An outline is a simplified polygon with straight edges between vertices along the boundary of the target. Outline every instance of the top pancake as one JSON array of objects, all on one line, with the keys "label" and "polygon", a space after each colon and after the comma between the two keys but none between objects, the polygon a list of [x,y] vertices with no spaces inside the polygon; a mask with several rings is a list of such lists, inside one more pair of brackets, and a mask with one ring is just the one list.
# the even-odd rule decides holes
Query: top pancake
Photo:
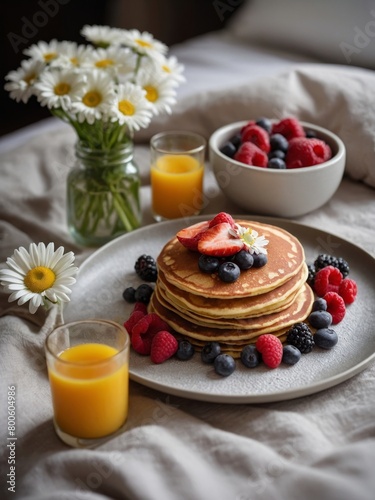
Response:
[{"label": "top pancake", "polygon": [[232,283],[223,283],[216,274],[203,273],[199,270],[198,263],[199,253],[186,249],[175,236],[164,246],[157,259],[158,266],[171,284],[190,293],[210,298],[232,299],[236,297],[250,297],[268,292],[280,286],[298,273],[303,265],[305,260],[304,250],[298,239],[288,232],[278,227],[253,221],[241,220],[235,220],[241,226],[255,230],[269,240],[267,247],[268,261],[266,265],[260,268],[252,268],[247,271],[241,272],[239,279]]}]

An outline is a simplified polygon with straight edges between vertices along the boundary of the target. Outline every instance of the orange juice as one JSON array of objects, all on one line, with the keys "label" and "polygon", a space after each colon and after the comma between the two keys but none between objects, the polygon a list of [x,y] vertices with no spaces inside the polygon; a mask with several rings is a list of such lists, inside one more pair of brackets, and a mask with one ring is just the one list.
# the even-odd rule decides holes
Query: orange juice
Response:
[{"label": "orange juice", "polygon": [[106,436],[118,430],[124,423],[127,417],[128,409],[128,364],[118,360],[119,356],[115,356],[119,351],[113,347],[104,344],[88,343],[71,347],[63,351],[53,367],[49,369],[49,375],[56,423],[62,431],[73,436],[90,439]]},{"label": "orange juice", "polygon": [[152,203],[153,212],[158,215],[167,219],[172,219],[197,214],[199,213],[202,207],[203,199],[203,177],[204,171],[203,164],[193,157],[187,154],[166,154],[159,157],[151,167]]}]

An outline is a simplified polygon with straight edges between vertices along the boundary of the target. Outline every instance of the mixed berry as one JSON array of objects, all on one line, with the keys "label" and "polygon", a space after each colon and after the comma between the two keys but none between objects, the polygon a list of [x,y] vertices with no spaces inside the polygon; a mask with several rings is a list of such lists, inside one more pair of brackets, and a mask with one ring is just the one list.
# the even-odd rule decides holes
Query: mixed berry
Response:
[{"label": "mixed berry", "polygon": [[[248,229],[240,228],[229,214],[225,212],[220,212],[211,220],[198,223],[183,229],[177,233],[177,238],[182,245],[188,249],[199,253],[198,264],[200,272],[211,274],[217,274],[220,280],[227,283],[235,282],[239,277],[242,271],[264,266],[267,262],[267,254],[264,247],[269,242]],[[255,252],[253,244],[258,247]]]},{"label": "mixed berry", "polygon": [[332,156],[331,148],[324,140],[317,138],[313,130],[305,130],[297,118],[283,118],[276,123],[266,118],[250,121],[236,134],[219,149],[223,154],[240,162],[248,165],[281,170],[313,166],[329,160]]}]

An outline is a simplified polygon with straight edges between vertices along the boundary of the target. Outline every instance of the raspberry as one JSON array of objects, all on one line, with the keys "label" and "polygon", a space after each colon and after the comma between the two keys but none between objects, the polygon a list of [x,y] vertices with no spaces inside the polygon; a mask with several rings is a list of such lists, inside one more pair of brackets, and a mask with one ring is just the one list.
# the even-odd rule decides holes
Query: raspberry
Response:
[{"label": "raspberry", "polygon": [[343,299],[345,303],[345,304],[349,304],[353,303],[357,295],[357,291],[358,291],[356,282],[353,280],[348,278],[344,278],[340,285],[338,293]]},{"label": "raspberry", "polygon": [[254,124],[255,125],[248,125],[243,131],[241,135],[241,139],[243,143],[246,142],[250,142],[254,144],[260,148],[260,149],[266,153],[270,152],[270,142],[269,135],[266,130],[258,125]]},{"label": "raspberry", "polygon": [[267,154],[254,144],[250,142],[246,142],[241,145],[239,149],[234,156],[235,160],[246,164],[266,168],[268,163],[268,158]]},{"label": "raspberry", "polygon": [[310,139],[303,137],[298,137],[291,140],[290,139],[288,151],[286,157],[286,162],[287,168],[295,168],[306,167],[316,165],[324,162],[331,158],[332,154],[329,145],[322,140],[318,139]]},{"label": "raspberry", "polygon": [[332,266],[327,266],[318,271],[315,276],[314,285],[314,290],[319,297],[323,297],[327,292],[338,292],[341,283],[343,278],[341,272],[336,268]]},{"label": "raspberry", "polygon": [[295,324],[288,330],[286,342],[296,347],[303,353],[308,353],[312,351],[314,344],[313,336],[309,326],[305,323],[300,322]]},{"label": "raspberry", "polygon": [[257,339],[256,343],[256,347],[257,351],[261,353],[263,362],[270,368],[275,368],[279,366],[281,362],[283,354],[283,347],[281,342],[279,338],[272,334],[263,334]]},{"label": "raspberry", "polygon": [[276,134],[278,133],[282,135],[289,141],[294,138],[301,137],[305,137],[305,132],[302,126],[299,121],[295,118],[285,118],[274,124],[272,128],[272,134]]},{"label": "raspberry", "polygon": [[159,331],[166,330],[168,331],[169,329],[168,325],[155,313],[150,313],[145,315],[133,326],[131,334],[131,341],[133,349],[140,354],[146,355],[150,354],[152,341],[154,337]]},{"label": "raspberry", "polygon": [[343,298],[336,292],[331,291],[327,293],[322,297],[326,300],[327,304],[327,311],[331,314],[332,318],[332,324],[336,324],[342,321],[345,315],[346,311],[345,303]]},{"label": "raspberry", "polygon": [[157,364],[162,363],[174,355],[177,351],[178,347],[178,343],[175,337],[168,331],[162,330],[155,334],[152,341],[151,346],[151,361]]},{"label": "raspberry", "polygon": [[148,255],[141,255],[137,260],[134,267],[136,272],[141,279],[148,282],[155,282],[157,278],[157,270],[156,263],[153,257]]},{"label": "raspberry", "polygon": [[147,314],[147,307],[144,303],[140,302],[136,302],[132,311],[128,319],[124,322],[124,326],[131,338],[131,336],[133,327],[141,318]]}]

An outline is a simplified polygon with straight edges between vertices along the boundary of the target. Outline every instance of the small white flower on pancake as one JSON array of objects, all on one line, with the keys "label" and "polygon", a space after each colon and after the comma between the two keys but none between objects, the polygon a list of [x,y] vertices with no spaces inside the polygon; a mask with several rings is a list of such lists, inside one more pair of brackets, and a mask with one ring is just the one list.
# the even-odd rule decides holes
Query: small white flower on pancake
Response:
[{"label": "small white flower on pancake", "polygon": [[229,231],[232,236],[239,238],[243,241],[247,249],[251,254],[255,253],[256,254],[267,254],[267,249],[263,248],[270,242],[263,236],[259,236],[257,231],[250,228],[246,228],[236,223],[235,225],[235,229],[230,229]]},{"label": "small white flower on pancake", "polygon": [[10,294],[8,302],[17,301],[18,305],[22,305],[29,301],[29,310],[31,314],[35,313],[41,304],[47,306],[53,303],[61,303],[70,301],[69,295],[71,291],[69,287],[76,282],[75,276],[79,268],[73,266],[74,258],[74,252],[64,253],[64,247],[59,247],[55,252],[53,243],[49,243],[47,247],[42,243],[31,243],[28,251],[23,247],[19,247],[6,262],[8,269],[0,269],[0,282]]}]

